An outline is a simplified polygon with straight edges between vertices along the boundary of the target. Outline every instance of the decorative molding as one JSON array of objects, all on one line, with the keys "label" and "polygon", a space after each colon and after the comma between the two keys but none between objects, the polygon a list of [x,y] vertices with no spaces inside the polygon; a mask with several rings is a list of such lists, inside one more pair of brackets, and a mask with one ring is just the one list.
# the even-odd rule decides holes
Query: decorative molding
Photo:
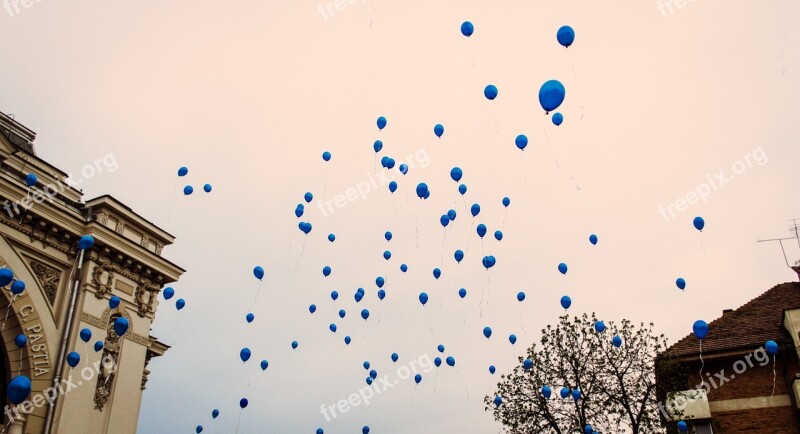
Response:
[{"label": "decorative molding", "polygon": [[159,290],[159,285],[154,284],[148,279],[142,279],[141,283],[137,287],[135,293],[135,299],[137,306],[138,312],[137,312],[140,317],[144,317],[148,314],[154,313],[153,304],[157,297]]},{"label": "decorative molding", "polygon": [[[116,318],[112,317],[107,318],[103,327],[107,330],[107,335],[104,344],[101,368],[97,378],[97,382],[95,390],[94,401],[96,410],[102,411],[110,397],[118,365],[121,348],[120,336],[116,334],[113,325],[112,320],[124,316],[116,312]],[[105,312],[104,318],[107,316]]]},{"label": "decorative molding", "polygon": [[[102,262],[95,266],[92,272],[92,282],[96,288],[95,297],[102,300],[107,294],[111,294],[114,287],[115,276],[113,272],[119,272],[119,267],[109,262]],[[107,273],[107,277],[104,284],[102,279],[104,273]]]},{"label": "decorative molding", "polygon": [[[92,325],[102,329],[105,329],[109,323],[111,315],[116,314],[127,319],[132,326],[130,315],[127,312],[117,309],[112,310],[106,307],[102,319],[88,313],[82,313],[81,317],[81,321]],[[131,328],[123,335],[126,339],[149,348],[150,343],[150,339],[147,337],[133,332]]]},{"label": "decorative molding", "polygon": [[57,294],[61,276],[61,271],[36,260],[31,259],[29,260],[32,271],[39,281],[48,301],[54,306]]},{"label": "decorative molding", "polygon": [[99,212],[101,213],[97,214],[96,220],[100,223],[107,226],[108,222],[109,214],[105,212]]}]

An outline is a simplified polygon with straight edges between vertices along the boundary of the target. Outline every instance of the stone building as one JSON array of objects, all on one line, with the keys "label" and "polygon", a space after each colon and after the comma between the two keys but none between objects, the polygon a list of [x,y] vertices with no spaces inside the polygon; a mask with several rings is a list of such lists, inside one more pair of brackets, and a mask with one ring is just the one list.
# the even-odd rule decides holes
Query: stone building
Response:
[{"label": "stone building", "polygon": [[[103,196],[84,201],[81,192],[69,185],[67,174],[37,157],[33,143],[36,134],[4,113],[0,115],[0,265],[13,271],[15,279],[25,281],[25,291],[17,296],[4,286],[0,300],[0,327],[3,343],[0,355],[5,373],[0,380],[0,391],[6,404],[3,417],[7,433],[136,433],[142,393],[147,381],[149,359],[165,354],[169,347],[149,334],[159,301],[158,296],[164,285],[177,280],[184,270],[162,257],[162,251],[174,238],[111,196]],[[29,377],[32,385],[28,400],[16,405],[10,403],[6,394],[8,381],[19,375]],[[127,318],[130,326],[121,337],[116,334],[112,324],[119,317]],[[94,246],[86,251],[77,249],[78,238],[87,234],[94,237]],[[82,360],[72,369],[65,361],[69,352],[77,352]],[[87,344],[78,336],[84,328],[92,332]],[[19,348],[15,340],[21,333],[27,336],[27,344]],[[116,308],[111,308],[109,302],[113,295],[122,300]],[[36,174],[34,182],[28,174]]]},{"label": "stone building", "polygon": [[[777,285],[734,311],[727,308],[719,318],[708,324],[708,334],[702,341],[702,359],[700,342],[693,333],[679,341],[658,357],[658,370],[659,400],[667,404],[661,407],[670,434],[677,432],[675,420],[682,419],[688,423],[690,433],[705,434],[718,433],[779,434],[800,432],[800,282],[791,282]],[[778,352],[772,357],[765,351],[765,343],[770,340],[778,343]],[[793,268],[800,274],[800,267]]]}]

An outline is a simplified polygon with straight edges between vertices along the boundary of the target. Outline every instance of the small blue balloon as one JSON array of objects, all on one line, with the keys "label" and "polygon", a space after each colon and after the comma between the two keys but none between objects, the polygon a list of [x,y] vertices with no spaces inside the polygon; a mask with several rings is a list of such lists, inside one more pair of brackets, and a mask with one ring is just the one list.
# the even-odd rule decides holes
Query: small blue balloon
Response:
[{"label": "small blue balloon", "polygon": [[250,359],[251,355],[251,351],[249,348],[245,347],[240,350],[240,358],[242,362],[246,362]]},{"label": "small blue balloon", "polygon": [[325,277],[326,277],[330,275],[332,271],[331,267],[329,266],[324,266],[322,272]]},{"label": "small blue balloon", "polygon": [[249,402],[248,401],[246,398],[242,398],[239,403],[240,407],[241,408],[243,409],[247,407]]},{"label": "small blue balloon", "polygon": [[454,167],[450,172],[451,179],[452,179],[456,182],[460,181],[463,176],[463,170],[458,167]]},{"label": "small blue balloon", "polygon": [[551,111],[559,107],[562,103],[565,97],[565,87],[557,80],[549,80],[542,85],[539,92],[539,100],[540,104],[545,111],[549,113]]},{"label": "small blue balloon", "polygon": [[495,406],[498,407],[502,405],[502,398],[499,396],[495,396],[494,400],[493,401]]},{"label": "small blue balloon", "polygon": [[377,120],[377,122],[376,122],[379,129],[380,130],[381,130],[386,127],[387,123],[387,119],[383,116],[380,116]]},{"label": "small blue balloon", "polygon": [[515,144],[518,149],[523,150],[527,147],[528,143],[528,139],[526,135],[521,134],[517,136],[515,140]]},{"label": "small blue balloon", "polygon": [[261,266],[257,266],[253,268],[253,273],[256,278],[260,280],[263,279],[264,275],[264,270]]},{"label": "small blue balloon", "polygon": [[552,118],[552,121],[554,125],[559,126],[563,123],[563,116],[561,113],[557,112],[556,114],[555,112]]},{"label": "small blue balloon", "polygon": [[591,425],[586,425],[584,428],[584,433],[587,434],[593,434],[594,432],[594,431]]},{"label": "small blue balloon", "polygon": [[447,365],[452,367],[456,365],[455,364],[456,362],[454,357],[452,356],[448,356],[445,360],[445,361]]},{"label": "small blue balloon", "polygon": [[30,173],[26,175],[25,182],[28,187],[31,187],[38,184],[38,179],[37,175],[33,173]]},{"label": "small blue balloon", "polygon": [[523,369],[525,370],[529,370],[531,369],[533,364],[532,360],[528,358],[529,359],[524,360],[523,365]]},{"label": "small blue balloon", "polygon": [[483,224],[479,224],[476,228],[476,231],[480,238],[483,238],[485,235],[487,231],[487,227]]},{"label": "small blue balloon", "polygon": [[408,268],[406,264],[401,264],[400,268],[401,272],[407,272]]},{"label": "small blue balloon", "polygon": [[380,140],[376,140],[373,145],[374,152],[377,153],[381,151],[383,147],[383,142]]},{"label": "small blue balloon", "polygon": [[419,183],[416,188],[416,193],[419,197],[423,199],[428,195],[429,191],[427,184],[423,182],[424,183]]},{"label": "small blue balloon", "polygon": [[397,190],[398,186],[397,182],[393,181],[392,181],[389,183],[389,187],[388,187],[391,193],[393,193]]},{"label": "small blue balloon", "polygon": [[329,162],[332,156],[330,152],[326,151],[322,153],[322,156],[323,160],[327,162],[328,160]]},{"label": "small blue balloon", "polygon": [[12,294],[17,295],[21,294],[25,290],[26,286],[25,282],[21,280],[17,280],[13,282],[11,286],[11,290]]},{"label": "small blue balloon", "polygon": [[552,391],[550,387],[546,385],[544,385],[541,390],[542,395],[547,399],[548,399],[551,397]]},{"label": "small blue balloon", "polygon": [[705,225],[704,219],[703,218],[698,216],[694,218],[693,223],[694,226],[697,230],[702,232],[703,229]]},{"label": "small blue balloon", "polygon": [[337,331],[337,327],[336,324],[332,323],[329,326],[330,331],[335,333]]},{"label": "small blue balloon", "polygon": [[163,292],[164,299],[167,300],[171,299],[173,297],[175,292],[173,288],[171,287],[166,287]]},{"label": "small blue balloon", "polygon": [[382,300],[385,298],[386,294],[385,290],[381,289],[380,289],[377,294],[379,299]]},{"label": "small blue balloon", "polygon": [[578,400],[581,398],[581,392],[578,388],[572,390],[572,395],[573,399],[577,401]]},{"label": "small blue balloon", "polygon": [[373,383],[373,379],[372,378],[368,376],[366,379],[366,381],[367,385],[371,385]]},{"label": "small blue balloon", "polygon": [[603,321],[598,321],[594,324],[594,328],[596,332],[601,333],[604,331],[605,331],[606,327]]},{"label": "small blue balloon", "polygon": [[102,341],[96,341],[94,345],[94,348],[95,352],[98,352],[104,348],[104,342]]},{"label": "small blue balloon", "polygon": [[488,326],[483,329],[483,334],[487,339],[491,337],[492,333],[492,329]]},{"label": "small blue balloon", "polygon": [[361,301],[363,298],[365,294],[364,291],[359,288],[359,290],[357,290],[354,296],[354,298],[357,303]]},{"label": "small blue balloon", "polygon": [[371,431],[370,430],[369,426],[364,426],[362,429],[362,434],[367,434]]},{"label": "small blue balloon", "polygon": [[441,217],[440,215],[440,224],[444,227],[446,228],[450,222],[450,221],[449,217],[445,214],[444,213]]},{"label": "small blue balloon", "polygon": [[304,196],[304,200],[308,203],[310,203],[313,199],[313,194],[310,192],[306,192]]},{"label": "small blue balloon", "polygon": [[[82,330],[81,328],[79,335],[81,339],[82,340],[87,343],[91,340],[92,334],[91,330],[87,328],[83,328]],[[20,335],[23,336],[25,335]]]},{"label": "small blue balloon", "polygon": [[28,342],[27,336],[23,334],[18,334],[15,338],[15,344],[18,348],[22,348],[26,346]]},{"label": "small blue balloon", "polygon": [[184,195],[191,195],[193,192],[193,187],[190,185],[188,185],[183,188]]},{"label": "small blue balloon", "polygon": [[493,267],[496,263],[496,259],[495,257],[490,255],[491,256],[485,256],[482,261],[483,266],[488,270],[489,269]]},{"label": "small blue balloon", "polygon": [[74,368],[78,365],[80,361],[80,357],[79,353],[73,351],[68,354],[66,359],[67,363],[70,367]]},{"label": "small blue balloon", "polygon": [[269,365],[268,361],[266,360],[262,360],[260,364],[262,371],[267,369]]},{"label": "small blue balloon", "polygon": [[475,217],[480,213],[481,209],[480,205],[476,203],[471,206],[470,211],[472,216]]},{"label": "small blue balloon", "polygon": [[349,336],[345,336],[344,341],[346,345],[349,345],[351,341],[351,337]]},{"label": "small blue balloon", "polygon": [[407,174],[407,173],[409,169],[407,164],[403,163],[398,166],[398,170],[404,175]]},{"label": "small blue balloon", "polygon": [[6,268],[0,268],[0,287],[4,287],[8,285],[13,279],[13,273],[10,269]]},{"label": "small blue balloon", "polygon": [[415,383],[418,384],[422,381],[422,375],[420,374],[416,374],[415,377]]},{"label": "small blue balloon", "polygon": [[315,304],[311,304],[309,307],[309,311],[311,314],[315,313],[315,312],[317,308]]},{"label": "small blue balloon", "polygon": [[496,240],[501,241],[503,237],[503,235],[502,231],[498,230],[496,232],[495,230],[494,236]]},{"label": "small blue balloon", "polygon": [[296,349],[298,346],[299,345],[297,341],[292,341],[291,346],[292,349]]},{"label": "small blue balloon", "polygon": [[298,205],[295,210],[294,212],[296,217],[299,218],[303,216],[304,212],[304,208]]},{"label": "small blue balloon", "polygon": [[495,86],[491,84],[485,87],[484,91],[484,95],[487,99],[492,100],[496,98],[498,94],[498,90],[496,86]]},{"label": "small blue balloon", "polygon": [[442,124],[438,124],[434,126],[434,132],[437,137],[441,138],[444,132],[444,128]]},{"label": "small blue balloon", "polygon": [[677,428],[679,432],[683,433],[688,432],[688,426],[686,422],[681,420],[677,422]]},{"label": "small blue balloon", "polygon": [[91,235],[83,235],[79,240],[78,244],[78,248],[82,250],[86,250],[90,248],[94,245],[95,240],[94,239]]},{"label": "small blue balloon", "polygon": [[377,277],[375,282],[377,287],[380,288],[382,288],[383,287],[385,283],[385,279],[383,277],[379,276],[380,277]]},{"label": "small blue balloon", "polygon": [[464,21],[461,26],[461,32],[463,36],[470,37],[474,32],[474,25],[469,21]]},{"label": "small blue balloon", "polygon": [[526,296],[524,292],[518,292],[517,296],[517,300],[521,302],[525,300]]},{"label": "small blue balloon", "polygon": [[184,166],[185,167],[180,167],[178,170],[178,176],[181,177],[182,177],[188,174],[188,168]]},{"label": "small blue balloon", "polygon": [[612,338],[612,342],[613,346],[619,348],[622,344],[623,342],[621,337],[619,336],[615,336]]},{"label": "small blue balloon", "polygon": [[434,364],[436,367],[440,367],[442,363],[442,359],[439,357],[435,357],[434,360]]},{"label": "small blue balloon", "polygon": [[385,237],[386,241],[390,241],[391,240],[393,236],[392,232],[388,231],[386,231],[384,235],[384,239]]},{"label": "small blue balloon", "polygon": [[388,169],[393,169],[396,163],[394,159],[389,157],[388,156],[386,163],[386,168]]},{"label": "small blue balloon", "polygon": [[570,307],[572,302],[570,297],[565,295],[565,296],[562,297],[560,301],[561,306],[566,310]]},{"label": "small blue balloon", "polygon": [[116,309],[119,305],[121,301],[120,297],[116,296],[112,296],[109,300],[109,307],[112,309]]},{"label": "small blue balloon", "polygon": [[369,370],[369,369],[371,365],[369,361],[364,361],[362,365],[365,370]]},{"label": "small blue balloon", "polygon": [[464,195],[467,191],[467,186],[464,184],[460,184],[458,190],[461,195]]},{"label": "small blue balloon", "polygon": [[369,310],[366,309],[362,309],[361,313],[361,317],[365,320],[367,320],[369,316]]},{"label": "small blue balloon", "polygon": [[447,213],[448,218],[450,221],[454,221],[456,219],[457,215],[456,211],[452,209],[449,209]]},{"label": "small blue balloon", "polygon": [[769,355],[773,355],[777,353],[778,351],[778,344],[774,341],[772,340],[768,340],[765,344],[764,346],[766,351]]},{"label": "small blue balloon", "polygon": [[563,263],[560,263],[558,266],[558,271],[565,275],[567,273],[568,269],[568,268],[567,264]]},{"label": "small blue balloon", "polygon": [[566,398],[570,395],[570,391],[568,388],[564,387],[563,386],[560,390],[559,395],[560,393],[561,398]]},{"label": "small blue balloon", "polygon": [[435,279],[438,279],[441,275],[441,270],[438,268],[434,268],[433,273],[432,273]]},{"label": "small blue balloon", "polygon": [[461,288],[458,293],[459,295],[462,299],[467,296],[467,290],[466,292],[465,288]]},{"label": "small blue balloon", "polygon": [[496,367],[494,365],[490,365],[489,368],[489,373],[493,375],[496,371]]},{"label": "small blue balloon", "polygon": [[684,290],[686,286],[686,282],[685,279],[681,278],[678,278],[676,281],[676,285],[680,290]]},{"label": "small blue balloon", "polygon": [[509,337],[509,341],[513,346],[516,342],[517,340],[517,338],[515,334],[511,334]]},{"label": "small blue balloon", "polygon": [[705,321],[701,320],[697,320],[693,325],[693,331],[696,337],[701,340],[705,338],[708,332],[708,325]]},{"label": "small blue balloon", "polygon": [[460,249],[455,251],[454,256],[454,257],[458,264],[459,263],[463,260],[464,256],[464,252]]},{"label": "small blue balloon", "polygon": [[589,238],[590,243],[594,245],[596,245],[598,241],[598,239],[597,235],[593,234],[591,234]]},{"label": "small blue balloon", "polygon": [[575,35],[574,30],[570,26],[566,25],[559,28],[557,32],[557,39],[559,43],[565,47],[569,47],[574,41]]},{"label": "small blue balloon", "polygon": [[186,303],[184,299],[178,299],[176,302],[176,306],[177,310],[182,310],[185,306]]},{"label": "small blue balloon", "polygon": [[212,187],[211,184],[206,183],[203,187],[204,192],[209,193],[212,191]]},{"label": "small blue balloon", "polygon": [[254,314],[252,313],[248,313],[246,316],[246,320],[248,323],[252,323],[254,320]]},{"label": "small blue balloon", "polygon": [[373,369],[374,370],[370,370],[369,375],[373,380],[377,378],[378,374],[378,372],[377,371]]},{"label": "small blue balloon", "polygon": [[330,242],[334,242],[336,238],[335,234],[332,233],[328,235],[328,239]]},{"label": "small blue balloon", "polygon": [[445,346],[443,344],[439,344],[437,347],[437,351],[441,352],[439,353],[444,353],[445,349]]},{"label": "small blue balloon", "polygon": [[197,434],[202,433],[203,429],[203,426],[202,425],[198,425],[196,428],[196,432]]},{"label": "small blue balloon", "polygon": [[218,409],[214,409],[212,412],[212,418],[215,419],[219,416],[219,412],[220,413]]},{"label": "small blue balloon", "polygon": [[332,299],[332,300],[336,301],[337,300],[339,295],[338,291],[334,291],[336,290],[332,291],[330,295]]},{"label": "small blue balloon", "polygon": [[508,207],[510,204],[510,199],[509,197],[505,197],[502,199],[502,203],[504,207]]},{"label": "small blue balloon", "polygon": [[391,357],[392,362],[397,362],[398,358],[399,360],[399,355],[397,353],[393,353],[392,352]]},{"label": "small blue balloon", "polygon": [[346,311],[344,309],[340,309],[338,313],[339,317],[341,318],[345,318],[346,314]]},{"label": "small blue balloon", "polygon": [[306,234],[306,235],[311,232],[312,228],[312,227],[311,223],[304,222],[300,222],[298,226],[300,230]]},{"label": "small blue balloon", "polygon": [[424,306],[427,303],[429,298],[427,293],[423,292],[421,294],[420,292],[419,299],[420,303]]}]

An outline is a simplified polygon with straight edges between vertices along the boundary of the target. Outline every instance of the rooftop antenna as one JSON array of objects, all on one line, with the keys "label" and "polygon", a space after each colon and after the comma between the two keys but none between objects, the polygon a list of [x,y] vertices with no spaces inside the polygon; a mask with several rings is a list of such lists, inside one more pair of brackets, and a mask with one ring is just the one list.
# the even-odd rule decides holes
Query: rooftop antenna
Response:
[{"label": "rooftop antenna", "polygon": [[779,242],[787,267],[792,269],[800,275],[800,260],[794,262],[794,266],[790,264],[782,241],[788,241],[793,240],[797,242],[799,249],[800,247],[800,225],[797,218],[788,220],[789,224],[789,231],[793,236],[785,238],[781,238],[758,240],[756,242]]}]

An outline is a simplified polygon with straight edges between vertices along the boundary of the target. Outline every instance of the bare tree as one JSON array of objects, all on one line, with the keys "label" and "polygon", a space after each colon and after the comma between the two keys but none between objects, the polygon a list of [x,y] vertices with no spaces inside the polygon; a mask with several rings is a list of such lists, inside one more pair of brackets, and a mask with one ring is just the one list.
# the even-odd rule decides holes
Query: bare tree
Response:
[{"label": "bare tree", "polygon": [[656,395],[655,356],[668,347],[664,335],[654,335],[653,324],[636,326],[624,319],[619,325],[612,323],[605,324],[605,330],[598,332],[595,327],[598,323],[595,314],[578,317],[562,316],[555,326],[549,325],[542,330],[540,344],[535,343],[528,349],[527,359],[519,358],[520,364],[510,374],[502,376],[495,395],[485,397],[487,410],[492,409],[496,420],[502,423],[508,432],[515,434],[541,433],[560,434],[585,432],[587,426],[591,426],[591,432],[612,433],[628,432],[634,434],[664,432],[660,419]]}]

